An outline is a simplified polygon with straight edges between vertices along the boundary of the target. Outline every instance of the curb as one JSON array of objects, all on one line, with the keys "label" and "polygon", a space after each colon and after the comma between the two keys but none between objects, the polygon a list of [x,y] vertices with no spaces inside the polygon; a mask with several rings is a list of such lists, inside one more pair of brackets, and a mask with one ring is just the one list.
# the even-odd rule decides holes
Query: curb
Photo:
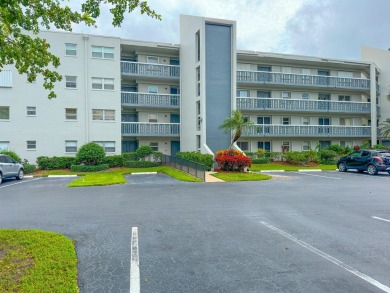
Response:
[{"label": "curb", "polygon": [[314,172],[323,171],[320,169],[302,169],[298,170],[298,172]]},{"label": "curb", "polygon": [[131,173],[131,175],[145,175],[156,174],[159,172],[139,172],[135,173]]},{"label": "curb", "polygon": [[260,170],[261,173],[265,173],[280,172],[287,172],[284,170]]},{"label": "curb", "polygon": [[77,175],[48,175],[49,178],[62,178],[73,177],[77,177]]}]

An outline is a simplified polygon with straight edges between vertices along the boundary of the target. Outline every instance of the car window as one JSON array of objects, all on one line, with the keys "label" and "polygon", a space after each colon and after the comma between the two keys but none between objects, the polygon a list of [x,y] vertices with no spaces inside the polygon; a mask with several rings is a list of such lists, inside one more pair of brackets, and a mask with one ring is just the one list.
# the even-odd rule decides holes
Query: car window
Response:
[{"label": "car window", "polygon": [[363,151],[361,155],[363,157],[369,156],[370,153],[367,151]]},{"label": "car window", "polygon": [[14,163],[14,161],[11,157],[5,156],[4,159],[5,157],[5,162],[8,163]]},{"label": "car window", "polygon": [[4,156],[0,156],[0,163],[5,163],[5,157]]},{"label": "car window", "polygon": [[351,152],[350,157],[355,157],[360,156],[361,152],[357,151],[352,153]]}]

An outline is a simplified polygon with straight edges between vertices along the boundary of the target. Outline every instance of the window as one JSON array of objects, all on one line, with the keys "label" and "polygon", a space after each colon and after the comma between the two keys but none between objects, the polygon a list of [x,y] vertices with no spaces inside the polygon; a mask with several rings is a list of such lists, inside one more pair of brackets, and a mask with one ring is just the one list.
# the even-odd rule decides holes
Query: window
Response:
[{"label": "window", "polygon": [[249,142],[246,142],[239,141],[238,140],[237,145],[242,151],[249,151]]},{"label": "window", "polygon": [[288,141],[283,141],[282,143],[281,150],[282,148],[282,152],[286,152],[290,150],[290,142]]},{"label": "window", "polygon": [[151,142],[149,145],[152,149],[154,152],[158,152],[158,142]]},{"label": "window", "polygon": [[159,64],[159,58],[157,57],[148,56],[147,59],[147,63],[155,64]]},{"label": "window", "polygon": [[93,109],[92,112],[93,120],[106,121],[115,121],[115,110],[97,109]]},{"label": "window", "polygon": [[105,152],[115,152],[115,142],[113,141],[95,141],[95,143],[96,143],[104,148]]},{"label": "window", "polygon": [[350,99],[351,101],[350,96],[343,95],[339,95],[338,97],[338,101],[350,101]]},{"label": "window", "polygon": [[310,149],[310,141],[303,141],[302,144],[302,150],[305,151],[309,151]]},{"label": "window", "polygon": [[272,70],[271,66],[265,65],[257,65],[257,71],[262,71],[271,72]]},{"label": "window", "polygon": [[271,150],[271,143],[270,141],[266,141],[264,142],[258,142],[258,149],[264,149],[265,151],[270,152]]},{"label": "window", "polygon": [[237,97],[250,97],[250,93],[249,90],[237,90]]},{"label": "window", "polygon": [[77,151],[77,141],[71,140],[73,141],[65,141],[65,152],[70,153],[70,152],[72,153],[76,153]]},{"label": "window", "polygon": [[156,86],[148,86],[148,93],[150,93],[157,94],[158,92],[158,87]]},{"label": "window", "polygon": [[157,123],[158,121],[158,116],[155,114],[150,114],[149,113],[148,118],[149,123]]},{"label": "window", "polygon": [[352,148],[353,143],[351,142],[353,141],[340,141],[340,146],[344,148],[345,148],[347,147]]},{"label": "window", "polygon": [[290,117],[282,117],[282,125],[290,125]]},{"label": "window", "polygon": [[200,150],[201,148],[201,137],[202,136],[198,135],[196,137],[196,142],[197,150]]},{"label": "window", "polygon": [[10,148],[10,142],[8,141],[0,141],[0,150],[9,150]]},{"label": "window", "polygon": [[72,43],[67,43],[65,44],[66,52],[66,56],[77,56],[77,45]]},{"label": "window", "polygon": [[75,88],[73,89],[77,88],[77,82],[76,84],[77,77],[75,76],[65,76],[66,88]]},{"label": "window", "polygon": [[197,128],[196,128],[198,131],[201,130],[201,123],[202,121],[201,114],[200,101],[198,101],[196,102],[196,106],[197,122]]},{"label": "window", "polygon": [[36,141],[35,141],[29,140],[31,141],[27,141],[27,150],[36,150]]},{"label": "window", "polygon": [[194,61],[199,62],[200,60],[200,31],[197,31],[195,35],[195,40],[196,56],[196,60]]},{"label": "window", "polygon": [[282,98],[285,99],[290,99],[291,97],[291,92],[282,92]]},{"label": "window", "polygon": [[302,93],[302,99],[308,99],[309,98],[309,94],[307,93]]},{"label": "window", "polygon": [[99,90],[114,90],[114,79],[110,78],[92,78],[92,89]]},{"label": "window", "polygon": [[325,76],[329,76],[330,74],[329,70],[318,70],[318,75]]},{"label": "window", "polygon": [[27,109],[27,116],[36,116],[36,107],[28,106]]},{"label": "window", "polygon": [[110,59],[114,59],[114,47],[108,47],[96,46],[92,46],[92,56],[93,58]]},{"label": "window", "polygon": [[353,125],[353,120],[350,118],[340,118],[339,123],[340,121],[340,125],[345,126],[349,126]]},{"label": "window", "polygon": [[0,73],[0,87],[13,87],[12,70],[2,70]]},{"label": "window", "polygon": [[301,71],[302,74],[305,75],[310,75],[310,69],[304,68],[302,68]]},{"label": "window", "polygon": [[310,125],[310,117],[302,117],[302,125]]},{"label": "window", "polygon": [[326,93],[327,94],[323,93],[319,93],[321,94],[318,94],[318,100],[331,100],[331,95]]},{"label": "window", "polygon": [[8,106],[0,106],[0,120],[9,120],[10,118],[10,107]]},{"label": "window", "polygon": [[271,98],[271,92],[269,91],[257,91],[257,97],[260,98]]},{"label": "window", "polygon": [[65,119],[68,120],[77,120],[77,108],[66,108],[65,111]]},{"label": "window", "polygon": [[197,88],[197,96],[200,96],[201,92],[200,85],[200,67],[198,67],[196,68],[196,72]]}]

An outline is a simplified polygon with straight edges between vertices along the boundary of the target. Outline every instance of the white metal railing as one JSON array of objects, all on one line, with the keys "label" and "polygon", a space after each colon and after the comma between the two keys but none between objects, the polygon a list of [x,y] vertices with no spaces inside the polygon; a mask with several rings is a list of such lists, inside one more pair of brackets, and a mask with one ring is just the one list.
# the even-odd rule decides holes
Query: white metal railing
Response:
[{"label": "white metal railing", "polygon": [[131,92],[127,92],[121,91],[121,102],[123,106],[133,106],[156,107],[163,107],[180,108],[180,95],[172,94],[155,94],[147,93]]},{"label": "white metal railing", "polygon": [[331,76],[311,75],[298,74],[274,72],[256,71],[251,71],[237,70],[237,82],[250,83],[275,84],[280,85],[288,85],[321,87],[354,89],[361,90],[370,90],[370,80],[361,78],[347,78]]},{"label": "white metal railing", "polygon": [[243,110],[273,110],[296,111],[321,112],[332,112],[355,113],[371,113],[370,103],[366,102],[333,101],[312,100],[296,99],[284,99],[266,98],[262,98],[238,97],[236,101],[237,101],[237,108]]},{"label": "white metal railing", "polygon": [[154,77],[172,78],[177,79],[180,77],[180,66],[176,65],[165,65],[159,64],[145,63],[125,61],[121,61],[121,73],[124,74],[137,76]]},{"label": "white metal railing", "polygon": [[244,130],[244,133],[251,137],[263,136],[278,137],[276,136],[283,137],[325,137],[371,137],[371,126],[349,126],[315,125],[273,125],[255,124],[254,126],[248,127]]},{"label": "white metal railing", "polygon": [[180,132],[180,123],[157,123],[135,122],[122,122],[122,135],[127,136],[179,136]]}]

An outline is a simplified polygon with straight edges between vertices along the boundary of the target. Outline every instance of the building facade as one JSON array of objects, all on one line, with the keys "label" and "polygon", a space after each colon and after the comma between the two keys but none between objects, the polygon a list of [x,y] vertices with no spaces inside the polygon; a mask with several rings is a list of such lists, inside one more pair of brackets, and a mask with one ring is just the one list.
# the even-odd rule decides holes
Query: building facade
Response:
[{"label": "building facade", "polygon": [[236,145],[244,151],[255,151],[259,148],[277,152],[291,150],[303,151],[333,144],[351,147],[365,142],[390,144],[389,140],[380,137],[377,124],[390,117],[389,87],[390,73],[390,51],[362,47],[362,61],[354,61],[236,50],[236,25],[234,21],[182,15],[180,19],[180,44],[170,44],[127,40],[111,37],[62,32],[42,32],[40,36],[51,44],[50,51],[61,58],[61,65],[58,70],[63,76],[63,81],[56,85],[57,99],[48,100],[40,77],[33,83],[27,83],[27,76],[19,75],[13,66],[6,66],[0,74],[0,149],[10,149],[32,162],[39,156],[73,156],[81,145],[93,140],[103,146],[108,155],[134,151],[141,145],[149,145],[155,150],[172,156],[178,151],[198,151],[211,154],[230,145],[230,136],[218,128],[234,109],[240,109],[246,118],[255,123]]}]

